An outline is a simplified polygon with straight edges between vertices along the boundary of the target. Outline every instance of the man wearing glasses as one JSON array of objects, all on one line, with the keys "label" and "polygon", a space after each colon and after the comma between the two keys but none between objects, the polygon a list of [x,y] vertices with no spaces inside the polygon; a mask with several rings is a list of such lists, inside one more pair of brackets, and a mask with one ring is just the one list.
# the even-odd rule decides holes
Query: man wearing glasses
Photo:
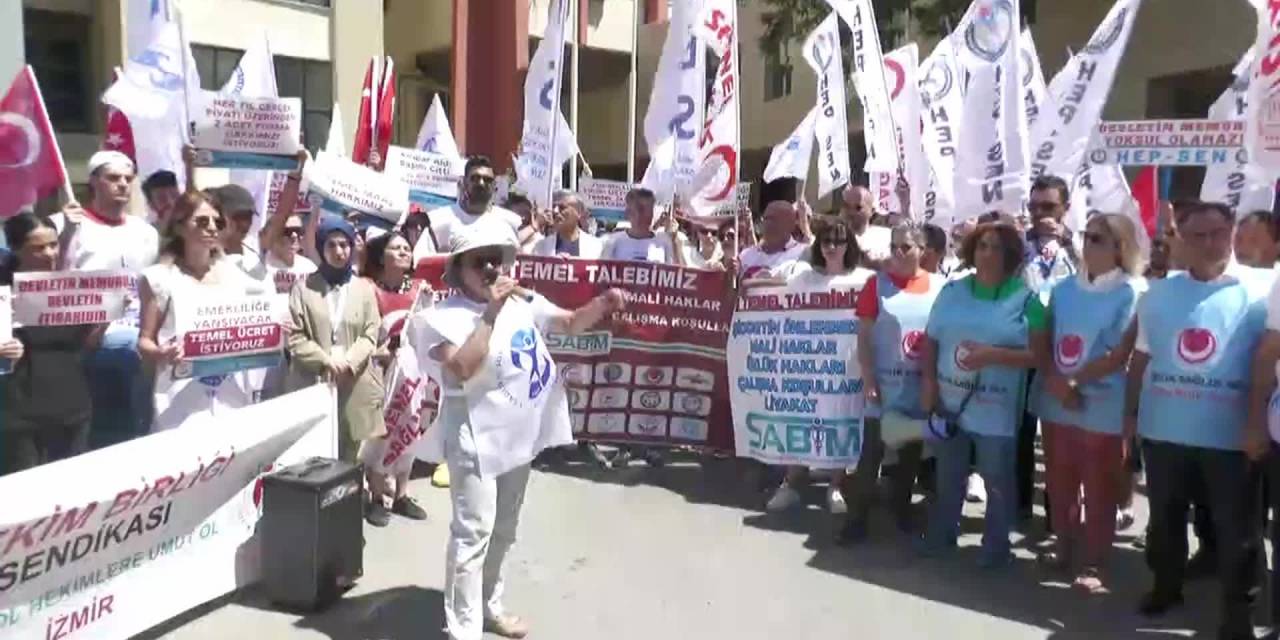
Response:
[{"label": "man wearing glasses", "polygon": [[466,162],[458,202],[447,207],[441,207],[426,213],[430,221],[429,232],[423,233],[414,247],[413,256],[415,264],[425,257],[448,251],[453,234],[483,218],[492,218],[509,227],[518,240],[519,246],[523,246],[536,231],[531,227],[524,227],[520,216],[511,210],[493,204],[497,177],[491,162],[486,156],[473,156]]},{"label": "man wearing glasses", "polygon": [[1063,179],[1056,176],[1041,176],[1034,181],[1031,188],[1028,207],[1032,226],[1028,233],[1028,258],[1024,273],[1027,287],[1044,295],[1056,281],[1076,273],[1078,257],[1064,220],[1070,202],[1068,185]]}]

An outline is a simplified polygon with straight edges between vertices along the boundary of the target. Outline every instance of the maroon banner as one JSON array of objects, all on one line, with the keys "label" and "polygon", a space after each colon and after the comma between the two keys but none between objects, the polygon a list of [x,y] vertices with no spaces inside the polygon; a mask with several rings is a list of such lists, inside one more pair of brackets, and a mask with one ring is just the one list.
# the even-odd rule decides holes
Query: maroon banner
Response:
[{"label": "maroon banner", "polygon": [[522,286],[536,291],[564,309],[576,309],[611,287],[624,291],[628,307],[579,336],[550,334],[545,338],[565,382],[575,434],[580,439],[612,442],[694,446],[729,451],[734,447],[725,353],[731,309],[725,297],[729,289],[726,273],[648,263],[520,256],[515,273]]}]

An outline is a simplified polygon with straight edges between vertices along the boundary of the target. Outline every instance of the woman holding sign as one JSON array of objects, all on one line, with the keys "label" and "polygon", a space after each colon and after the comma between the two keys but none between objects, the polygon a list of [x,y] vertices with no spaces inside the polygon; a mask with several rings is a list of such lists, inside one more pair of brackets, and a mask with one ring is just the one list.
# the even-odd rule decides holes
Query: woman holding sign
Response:
[{"label": "woman holding sign", "polygon": [[1090,594],[1106,592],[1100,572],[1104,557],[1114,538],[1116,512],[1124,479],[1122,430],[1124,418],[1125,370],[1137,335],[1133,319],[1142,284],[1136,225],[1127,217],[1104,213],[1090,218],[1084,234],[1083,270],[1053,286],[1049,308],[1052,355],[1039,369],[1047,375],[1033,396],[1036,412],[1044,423],[1048,501],[1058,535],[1057,546],[1045,559],[1060,569],[1071,569],[1073,561],[1080,563],[1074,586]]},{"label": "woman holding sign", "polygon": [[[12,371],[0,377],[0,475],[12,473],[76,455],[86,450],[92,412],[92,404],[82,360],[85,352],[97,349],[107,325],[33,326],[15,328],[13,340],[0,344],[0,357]],[[12,253],[0,274],[0,284],[12,287],[14,272],[47,272],[56,270],[59,251],[58,233],[51,223],[30,213],[23,213],[4,221],[5,238]]]},{"label": "woman holding sign", "polygon": [[[383,380],[392,381],[391,371],[409,318],[420,304],[420,296],[426,296],[425,305],[430,306],[432,291],[423,280],[413,278],[411,245],[399,233],[391,232],[368,241],[361,275],[373,286],[381,321],[378,352],[374,355],[376,364],[384,370]],[[369,440],[362,446],[361,457],[370,471],[371,491],[378,502],[389,495],[392,499],[390,512],[414,520],[425,520],[428,514],[407,491],[414,459],[413,448],[401,452],[399,458],[388,465],[383,463],[389,452],[388,439]],[[387,487],[389,478],[394,478],[394,489]]]},{"label": "woman holding sign", "polygon": [[189,182],[189,190],[181,197],[164,223],[161,234],[160,262],[143,270],[139,285],[142,312],[138,350],[142,357],[156,367],[154,398],[155,409],[153,431],[177,428],[195,414],[244,407],[256,400],[244,372],[200,377],[181,376],[184,365],[184,345],[177,331],[175,308],[185,304],[194,304],[211,296],[235,297],[265,293],[263,284],[249,276],[223,254],[220,235],[227,222],[202,193],[194,191]]},{"label": "woman holding sign", "polygon": [[907,532],[912,528],[911,514],[912,496],[923,452],[922,430],[925,416],[920,410],[920,347],[931,308],[946,280],[944,276],[927,272],[920,265],[927,245],[925,229],[914,223],[901,223],[892,230],[886,269],[867,282],[857,300],[857,314],[859,318],[858,355],[863,375],[867,414],[864,424],[863,450],[855,472],[845,488],[849,514],[839,537],[840,542],[858,543],[867,537],[867,521],[882,463],[887,452],[897,452],[897,463],[893,466],[891,507],[900,531]]},{"label": "woman holding sign", "polygon": [[426,435],[437,457],[442,452],[450,469],[453,514],[447,556],[444,602],[449,638],[479,640],[484,630],[512,638],[523,638],[529,631],[524,621],[503,611],[503,559],[513,542],[532,460],[544,448],[573,443],[566,395],[543,337],[547,331],[575,334],[586,330],[625,304],[621,291],[610,289],[574,312],[563,310],[536,294],[527,293],[502,273],[512,264],[517,249],[510,233],[486,232],[484,223],[454,229],[444,281],[457,292],[425,314],[416,349],[438,368],[443,387],[440,419]]},{"label": "woman holding sign", "polygon": [[1038,361],[1030,346],[1046,339],[1047,322],[1045,308],[1020,278],[1025,244],[1016,226],[999,219],[980,224],[965,240],[960,252],[963,263],[976,269],[973,274],[945,285],[930,311],[921,353],[922,373],[920,408],[929,415],[925,436],[933,438],[937,462],[937,495],[920,551],[931,556],[954,546],[958,533],[972,449],[976,451],[977,467],[985,482],[988,497],[980,565],[987,567],[1005,566],[1011,559],[1009,536],[1017,505],[1015,474],[1018,426],[1021,422],[1026,374]]},{"label": "woman holding sign", "polygon": [[[288,341],[291,358],[287,386],[288,390],[298,390],[326,380],[336,385],[338,393],[339,439],[339,458],[355,463],[361,442],[385,435],[382,370],[371,361],[377,347],[381,319],[373,286],[368,280],[354,277],[353,263],[356,232],[352,225],[338,217],[317,212],[312,215],[323,215],[316,238],[316,249],[322,258],[317,270],[289,292],[289,308],[293,326]],[[390,515],[380,500],[370,500],[365,519],[374,526],[387,526]],[[370,477],[370,487],[380,487],[379,478]]]}]

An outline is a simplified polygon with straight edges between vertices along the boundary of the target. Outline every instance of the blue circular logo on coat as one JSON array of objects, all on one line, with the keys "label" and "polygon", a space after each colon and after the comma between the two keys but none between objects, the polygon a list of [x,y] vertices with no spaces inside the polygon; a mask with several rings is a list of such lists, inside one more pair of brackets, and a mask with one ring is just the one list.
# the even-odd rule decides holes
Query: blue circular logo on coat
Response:
[{"label": "blue circular logo on coat", "polygon": [[529,372],[529,386],[528,399],[533,400],[540,396],[549,385],[552,373],[552,363],[548,355],[544,353],[539,353],[537,335],[531,327],[514,333],[510,341],[511,362],[519,370]]}]

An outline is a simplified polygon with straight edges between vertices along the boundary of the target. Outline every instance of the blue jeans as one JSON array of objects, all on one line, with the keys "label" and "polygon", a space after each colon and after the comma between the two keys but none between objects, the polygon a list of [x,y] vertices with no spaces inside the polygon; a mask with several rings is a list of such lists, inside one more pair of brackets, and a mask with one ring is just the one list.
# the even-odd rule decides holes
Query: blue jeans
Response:
[{"label": "blue jeans", "polygon": [[150,381],[146,379],[145,369],[137,351],[138,329],[125,327],[113,326],[106,331],[99,349],[86,355],[84,366],[93,404],[93,416],[90,434],[91,448],[99,448],[130,440],[148,434],[152,418]]},{"label": "blue jeans", "polygon": [[972,434],[960,428],[953,438],[932,443],[937,461],[936,482],[937,488],[936,499],[931,509],[925,541],[930,547],[941,548],[952,545],[958,536],[970,468],[970,456],[971,446],[975,451],[978,471],[985,484],[987,496],[982,544],[983,557],[992,560],[1001,559],[1010,553],[1009,537],[1016,508],[1016,463],[1017,439],[1012,436],[996,436]]}]

